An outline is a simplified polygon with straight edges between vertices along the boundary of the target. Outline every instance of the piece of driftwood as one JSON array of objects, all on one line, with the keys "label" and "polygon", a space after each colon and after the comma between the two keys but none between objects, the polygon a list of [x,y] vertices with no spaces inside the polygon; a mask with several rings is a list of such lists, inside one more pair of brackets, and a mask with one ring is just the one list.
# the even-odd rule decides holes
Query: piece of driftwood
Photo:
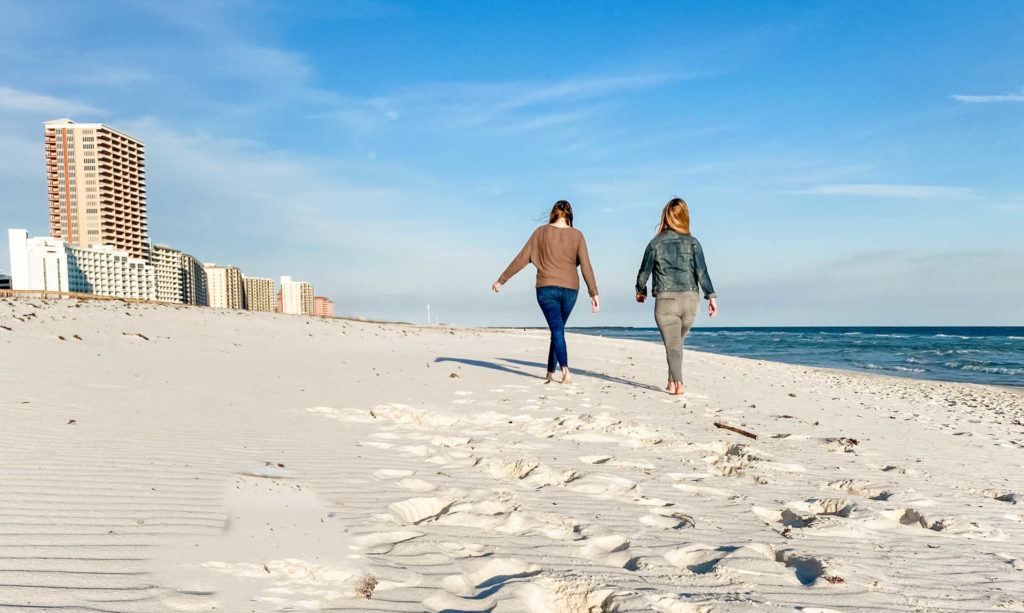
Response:
[{"label": "piece of driftwood", "polygon": [[720,422],[715,422],[714,426],[721,429],[725,429],[756,440],[759,437],[755,434],[727,424]]}]

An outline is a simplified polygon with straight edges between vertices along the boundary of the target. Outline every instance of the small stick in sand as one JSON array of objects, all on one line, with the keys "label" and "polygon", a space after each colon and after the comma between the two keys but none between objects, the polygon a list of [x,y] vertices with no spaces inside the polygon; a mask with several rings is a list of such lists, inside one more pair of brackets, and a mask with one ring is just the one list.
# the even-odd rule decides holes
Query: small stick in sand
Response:
[{"label": "small stick in sand", "polygon": [[715,422],[714,426],[721,429],[725,429],[756,440],[758,437],[757,435],[752,433],[730,425],[720,422]]}]

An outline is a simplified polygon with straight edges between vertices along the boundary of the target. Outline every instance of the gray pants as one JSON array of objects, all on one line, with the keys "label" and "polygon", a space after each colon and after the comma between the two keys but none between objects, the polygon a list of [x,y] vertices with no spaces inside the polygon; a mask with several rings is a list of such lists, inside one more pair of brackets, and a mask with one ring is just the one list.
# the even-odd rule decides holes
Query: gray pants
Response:
[{"label": "gray pants", "polygon": [[663,339],[666,351],[670,381],[682,383],[682,367],[684,343],[685,336],[694,323],[697,314],[699,303],[699,296],[697,292],[661,292],[656,296],[655,313],[655,319]]}]

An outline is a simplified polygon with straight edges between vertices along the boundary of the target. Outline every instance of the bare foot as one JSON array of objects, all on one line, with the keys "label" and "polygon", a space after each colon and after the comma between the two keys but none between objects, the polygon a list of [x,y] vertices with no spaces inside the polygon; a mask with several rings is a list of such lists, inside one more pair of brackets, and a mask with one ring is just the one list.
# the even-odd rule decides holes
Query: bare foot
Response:
[{"label": "bare foot", "polygon": [[680,396],[684,394],[684,385],[680,382],[676,382],[675,387],[672,393],[674,395]]},{"label": "bare foot", "polygon": [[553,382],[553,377],[554,373],[552,372],[547,372],[546,375],[545,380],[545,384],[549,384]]},{"label": "bare foot", "polygon": [[568,368],[562,368],[562,377],[561,384],[572,384],[572,379]]},{"label": "bare foot", "polygon": [[666,387],[666,391],[670,394],[674,393],[675,385],[676,385],[674,381],[670,380],[669,380]]}]

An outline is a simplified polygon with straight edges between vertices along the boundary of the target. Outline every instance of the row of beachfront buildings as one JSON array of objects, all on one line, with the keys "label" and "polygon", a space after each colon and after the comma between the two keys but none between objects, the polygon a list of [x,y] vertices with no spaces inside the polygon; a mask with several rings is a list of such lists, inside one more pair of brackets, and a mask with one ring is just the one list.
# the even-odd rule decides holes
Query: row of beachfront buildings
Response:
[{"label": "row of beachfront buildings", "polygon": [[204,306],[333,317],[333,302],[327,297],[315,296],[312,284],[283,275],[277,288],[273,279],[246,275],[237,267],[204,262],[191,255],[165,245],[152,245],[149,236],[145,180],[145,151],[143,142],[101,123],[80,124],[65,118],[44,123],[44,155],[46,166],[50,236],[30,237],[25,229],[8,230],[11,269],[9,278],[0,277],[0,289],[28,290],[86,294]]}]

